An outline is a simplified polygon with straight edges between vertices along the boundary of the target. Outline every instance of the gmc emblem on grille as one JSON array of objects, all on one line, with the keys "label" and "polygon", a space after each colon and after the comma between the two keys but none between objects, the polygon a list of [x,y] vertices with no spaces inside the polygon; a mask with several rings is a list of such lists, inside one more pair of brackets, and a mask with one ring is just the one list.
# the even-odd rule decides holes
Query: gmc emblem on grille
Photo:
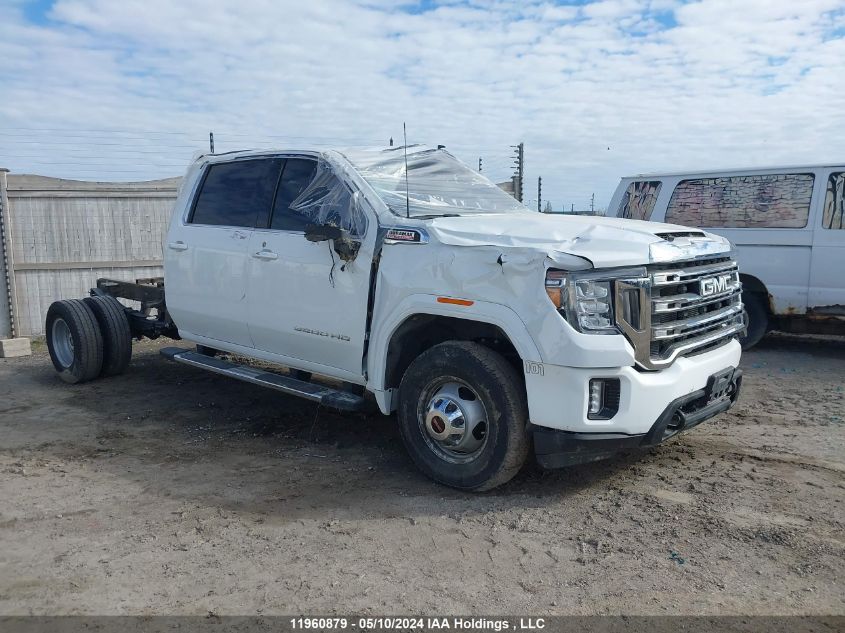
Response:
[{"label": "gmc emblem on grille", "polygon": [[729,273],[700,279],[699,284],[699,295],[703,297],[724,293],[732,288],[733,274]]}]

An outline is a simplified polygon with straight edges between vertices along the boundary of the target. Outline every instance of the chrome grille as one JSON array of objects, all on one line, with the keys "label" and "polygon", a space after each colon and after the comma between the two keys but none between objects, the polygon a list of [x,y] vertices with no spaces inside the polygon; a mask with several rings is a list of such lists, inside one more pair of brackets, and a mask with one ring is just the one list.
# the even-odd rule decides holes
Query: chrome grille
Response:
[{"label": "chrome grille", "polygon": [[653,265],[647,268],[648,278],[618,281],[616,291],[617,323],[632,343],[638,364],[647,369],[657,369],[668,366],[679,356],[699,353],[718,347],[739,334],[745,329],[741,292],[742,288],[736,263],[728,255],[700,260]]}]

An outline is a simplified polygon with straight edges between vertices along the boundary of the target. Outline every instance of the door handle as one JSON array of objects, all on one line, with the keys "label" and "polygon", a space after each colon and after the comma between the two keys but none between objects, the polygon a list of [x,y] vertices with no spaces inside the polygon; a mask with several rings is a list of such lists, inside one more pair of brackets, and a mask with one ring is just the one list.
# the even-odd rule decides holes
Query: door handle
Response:
[{"label": "door handle", "polygon": [[274,260],[278,259],[278,254],[272,251],[266,249],[253,254],[254,258],[265,260]]},{"label": "door handle", "polygon": [[171,242],[167,245],[170,249],[178,251],[184,251],[188,249],[188,245],[181,241],[177,241],[175,242]]}]

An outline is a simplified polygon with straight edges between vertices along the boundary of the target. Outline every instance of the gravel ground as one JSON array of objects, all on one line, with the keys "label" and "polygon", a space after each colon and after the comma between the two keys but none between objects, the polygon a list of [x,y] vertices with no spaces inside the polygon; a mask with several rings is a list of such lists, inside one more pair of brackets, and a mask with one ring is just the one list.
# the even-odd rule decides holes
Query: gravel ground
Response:
[{"label": "gravel ground", "polygon": [[337,414],[300,400],[164,361],[153,343],[135,344],[133,366],[124,376],[73,387],[57,381],[43,346],[30,358],[0,360],[0,614],[273,614],[277,613],[556,614],[845,614],[845,476],[845,344],[843,340],[773,336],[744,356],[745,384],[741,403],[730,412],[651,451],[549,473],[530,466],[509,484],[488,494],[467,495],[433,484],[418,473],[406,457],[392,418]]}]

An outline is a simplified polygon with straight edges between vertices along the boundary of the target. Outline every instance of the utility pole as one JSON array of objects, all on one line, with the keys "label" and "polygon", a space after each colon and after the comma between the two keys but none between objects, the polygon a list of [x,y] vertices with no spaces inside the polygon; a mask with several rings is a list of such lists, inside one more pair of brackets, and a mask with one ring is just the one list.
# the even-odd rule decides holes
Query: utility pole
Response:
[{"label": "utility pole", "polygon": [[478,171],[479,173],[482,172],[482,159],[480,156],[478,159]]},{"label": "utility pole", "polygon": [[210,153],[214,155],[214,137],[213,132],[209,132],[209,137]]},{"label": "utility pole", "polygon": [[514,183],[514,197],[521,202],[523,202],[523,187],[524,165],[524,143],[520,142],[517,146],[510,146],[515,149],[514,159],[515,169],[515,173],[512,178]]},{"label": "utility pole", "polygon": [[542,208],[541,204],[542,200],[542,196],[541,192],[542,188],[542,178],[538,176],[538,191],[537,208],[538,212],[542,212]]},{"label": "utility pole", "polygon": [[392,135],[389,140],[389,146],[392,147],[394,143]]},{"label": "utility pole", "polygon": [[595,195],[596,194],[592,193],[591,198],[591,202],[590,207],[591,211],[591,215],[594,215],[594,207]]}]

